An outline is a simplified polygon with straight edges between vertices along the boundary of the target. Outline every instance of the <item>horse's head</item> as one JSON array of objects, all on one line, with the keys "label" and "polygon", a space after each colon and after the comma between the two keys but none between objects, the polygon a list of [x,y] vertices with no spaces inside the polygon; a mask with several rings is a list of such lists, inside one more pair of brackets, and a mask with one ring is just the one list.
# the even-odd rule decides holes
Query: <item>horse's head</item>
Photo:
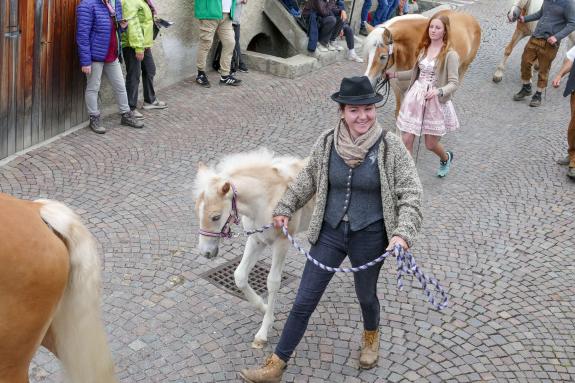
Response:
[{"label": "horse's head", "polygon": [[367,66],[365,74],[370,80],[373,86],[375,87],[379,79],[386,75],[384,72],[392,67],[394,63],[393,54],[393,37],[391,31],[383,25],[373,28],[368,25],[368,30],[370,33],[366,39],[364,52],[367,52]]},{"label": "horse's head", "polygon": [[235,193],[230,182],[222,179],[212,170],[200,162],[198,166],[197,174],[194,186],[195,204],[196,215],[199,221],[200,231],[198,249],[201,255],[210,258],[217,256],[219,243],[220,238],[225,237],[229,234],[229,226],[233,223],[237,223],[237,209],[235,209]]},{"label": "horse's head", "polygon": [[528,4],[529,0],[515,0],[511,8],[507,14],[508,20],[511,22],[516,22],[519,17],[522,13],[522,12],[527,6],[527,2]]}]

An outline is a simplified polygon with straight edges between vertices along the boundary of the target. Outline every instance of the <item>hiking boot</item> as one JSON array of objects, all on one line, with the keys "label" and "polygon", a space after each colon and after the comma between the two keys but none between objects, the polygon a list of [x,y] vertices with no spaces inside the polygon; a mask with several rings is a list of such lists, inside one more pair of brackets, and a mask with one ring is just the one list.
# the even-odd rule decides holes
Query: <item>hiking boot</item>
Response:
[{"label": "hiking boot", "polygon": [[541,92],[536,92],[533,96],[530,102],[529,106],[532,107],[537,107],[541,105]]},{"label": "hiking boot", "polygon": [[567,176],[573,180],[575,180],[575,169],[574,167],[570,167],[567,173]]},{"label": "hiking boot", "polygon": [[200,85],[206,88],[210,88],[211,86],[207,76],[205,73],[206,72],[198,72],[198,74],[196,78],[196,82]]},{"label": "hiking boot", "polygon": [[167,108],[167,104],[164,102],[156,99],[153,103],[148,103],[144,102],[143,107],[143,109],[147,110],[156,109],[163,109]]},{"label": "hiking boot", "polygon": [[267,358],[264,365],[260,368],[244,369],[240,372],[240,376],[246,381],[252,383],[280,383],[283,373],[287,366],[285,362],[279,358],[276,354],[273,354]]},{"label": "hiking boot", "polygon": [[513,100],[518,101],[522,100],[526,97],[532,94],[532,89],[531,84],[524,84],[519,92],[517,93],[513,96]]},{"label": "hiking boot", "polygon": [[123,113],[121,119],[121,125],[129,126],[135,128],[142,128],[144,127],[144,123],[136,118],[135,118],[134,114],[131,110],[130,112]]},{"label": "hiking boot", "polygon": [[238,67],[239,71],[243,73],[248,73],[248,69],[245,63],[240,63],[240,65]]},{"label": "hiking boot", "polygon": [[556,163],[559,165],[566,166],[570,164],[570,157],[568,154],[567,156],[557,160]]},{"label": "hiking boot", "polygon": [[380,337],[379,330],[375,330],[371,331],[365,330],[362,337],[362,343],[359,361],[360,368],[365,369],[370,369],[376,366],[378,361],[379,355],[379,349]]},{"label": "hiking boot", "polygon": [[359,34],[364,36],[368,36],[369,33],[368,32],[364,24],[363,23],[360,27],[359,32]]},{"label": "hiking boot", "polygon": [[227,76],[221,76],[219,81],[220,85],[237,86],[238,86],[241,84],[242,80],[236,78],[232,75],[231,74]]},{"label": "hiking boot", "polygon": [[447,153],[448,159],[444,161],[440,159],[440,167],[437,173],[437,176],[441,178],[446,176],[449,172],[453,159],[453,153],[449,151],[447,151]]},{"label": "hiking boot", "polygon": [[106,133],[106,129],[101,123],[100,116],[98,115],[90,115],[90,121],[89,126],[92,131],[99,134],[103,134]]},{"label": "hiking boot", "polygon": [[362,63],[364,62],[363,58],[359,57],[355,52],[353,53],[349,53],[347,56],[347,58],[348,60],[360,63]]},{"label": "hiking boot", "polygon": [[139,119],[143,119],[144,117],[144,115],[140,113],[140,112],[136,110],[132,110],[132,112],[135,118]]}]

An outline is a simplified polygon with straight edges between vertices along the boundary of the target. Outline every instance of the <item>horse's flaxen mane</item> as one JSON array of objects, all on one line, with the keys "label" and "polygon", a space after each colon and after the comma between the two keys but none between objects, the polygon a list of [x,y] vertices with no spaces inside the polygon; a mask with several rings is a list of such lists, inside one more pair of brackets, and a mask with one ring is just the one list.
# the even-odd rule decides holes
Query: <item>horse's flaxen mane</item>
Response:
[{"label": "horse's flaxen mane", "polygon": [[254,151],[230,154],[221,159],[222,160],[213,167],[209,167],[202,172],[198,172],[194,185],[194,195],[197,197],[207,185],[210,185],[212,181],[217,179],[222,180],[227,179],[238,173],[252,173],[256,176],[266,169],[277,169],[281,177],[286,177],[290,172],[289,166],[300,161],[300,159],[290,156],[278,156],[266,148],[261,148]]},{"label": "horse's flaxen mane", "polygon": [[392,18],[380,26],[376,27],[367,37],[364,44],[365,48],[364,53],[369,53],[372,49],[384,44],[383,37],[384,28],[383,27],[387,28],[397,22],[402,21],[418,20],[427,19],[427,17],[417,14],[411,14]]}]

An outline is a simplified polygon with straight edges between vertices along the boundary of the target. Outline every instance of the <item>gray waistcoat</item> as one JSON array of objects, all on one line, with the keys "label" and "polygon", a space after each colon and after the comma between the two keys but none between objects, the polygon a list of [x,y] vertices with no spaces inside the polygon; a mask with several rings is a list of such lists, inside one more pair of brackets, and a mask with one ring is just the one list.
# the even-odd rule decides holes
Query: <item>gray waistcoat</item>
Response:
[{"label": "gray waistcoat", "polygon": [[351,231],[358,231],[383,218],[383,212],[381,196],[381,187],[378,164],[379,140],[369,151],[364,160],[360,165],[353,169],[347,166],[335,149],[335,145],[332,145],[329,167],[329,186],[324,220],[334,228],[346,217],[349,222]]}]

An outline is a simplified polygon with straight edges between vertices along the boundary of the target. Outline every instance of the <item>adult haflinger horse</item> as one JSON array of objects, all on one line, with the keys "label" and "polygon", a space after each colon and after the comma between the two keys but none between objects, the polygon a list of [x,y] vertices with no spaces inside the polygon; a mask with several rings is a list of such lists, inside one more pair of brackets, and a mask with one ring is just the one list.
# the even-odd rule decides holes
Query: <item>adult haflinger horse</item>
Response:
[{"label": "adult haflinger horse", "polygon": [[[200,162],[194,186],[195,205],[200,227],[200,231],[198,248],[201,255],[211,258],[217,256],[220,238],[231,237],[231,224],[241,223],[245,230],[259,229],[272,221],[272,211],[289,184],[303,167],[306,161],[292,157],[278,157],[264,149],[257,151],[226,156],[215,168],[210,168]],[[263,322],[254,339],[252,346],[256,348],[262,348],[268,340],[268,332],[274,322],[274,301],[280,285],[286,254],[290,244],[282,233],[273,229],[268,229],[263,232],[250,235],[247,240],[241,262],[234,273],[235,283],[249,301],[264,313]],[[271,268],[267,279],[268,299],[267,303],[248,285],[248,276],[266,246],[272,246]],[[292,217],[289,228],[295,233],[307,230],[313,207],[313,199]]]},{"label": "adult haflinger horse", "polygon": [[[497,83],[502,80],[508,59],[513,50],[519,41],[528,36],[531,36],[535,29],[537,22],[522,23],[517,22],[513,35],[509,43],[505,49],[502,61],[499,63],[493,76],[493,81]],[[540,10],[542,6],[543,0],[512,0],[512,5],[507,15],[509,22],[516,22],[520,15],[527,15],[532,14]],[[575,32],[573,32],[568,36],[567,43],[567,49],[571,48],[575,43]]]},{"label": "adult haflinger horse", "polygon": [[[365,41],[364,50],[367,56],[367,67],[365,75],[369,77],[374,86],[385,77],[385,71],[389,70],[400,71],[412,69],[416,63],[418,48],[430,19],[421,15],[405,15],[396,17],[381,25],[372,28],[368,26],[369,34]],[[451,28],[450,35],[453,44],[453,48],[458,54],[460,59],[459,74],[460,82],[475,57],[479,48],[481,37],[481,27],[475,18],[469,14],[450,10],[444,10],[437,13],[449,16]],[[398,84],[392,81],[396,97],[396,114],[399,113],[403,92],[408,84]]]},{"label": "adult haflinger horse", "polygon": [[116,383],[113,363],[101,319],[100,306],[100,269],[96,245],[94,239],[73,211],[59,202],[46,200],[24,201],[0,193],[0,383],[27,383],[29,364],[39,346],[43,345],[55,354],[62,363],[71,383]]}]

